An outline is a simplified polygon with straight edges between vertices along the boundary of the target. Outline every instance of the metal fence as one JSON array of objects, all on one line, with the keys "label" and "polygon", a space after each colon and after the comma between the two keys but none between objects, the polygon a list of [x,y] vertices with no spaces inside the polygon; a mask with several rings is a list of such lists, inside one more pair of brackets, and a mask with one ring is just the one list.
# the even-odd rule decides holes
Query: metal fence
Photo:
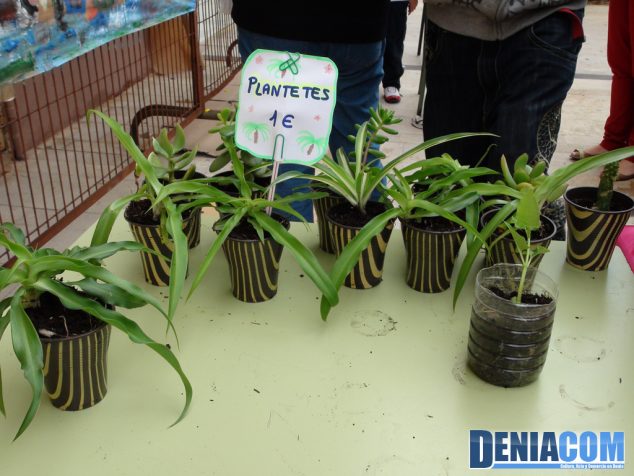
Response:
[{"label": "metal fence", "polygon": [[[133,169],[131,160],[107,127],[98,119],[86,120],[86,110],[93,108],[100,109],[131,130],[143,149],[149,149],[150,138],[162,128],[188,122],[202,112],[206,101],[218,92],[240,68],[240,61],[235,49],[237,33],[230,16],[220,13],[215,0],[198,0],[197,11],[112,41],[55,69],[6,87],[0,102],[0,222],[12,222],[24,229],[30,243],[38,245],[48,240],[96,201]],[[5,251],[0,257],[0,263],[5,263],[10,256]]]}]

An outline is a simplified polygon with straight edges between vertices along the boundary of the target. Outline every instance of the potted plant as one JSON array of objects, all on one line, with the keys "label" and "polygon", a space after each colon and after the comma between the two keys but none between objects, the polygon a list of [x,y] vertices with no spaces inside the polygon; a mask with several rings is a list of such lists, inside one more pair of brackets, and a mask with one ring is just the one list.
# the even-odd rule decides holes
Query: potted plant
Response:
[{"label": "potted plant", "polygon": [[[194,182],[202,179],[189,178],[194,174],[190,163],[197,152],[193,151],[177,157],[176,155],[184,143],[183,129],[178,128],[174,142],[170,144],[165,131],[153,142],[155,151],[146,157],[126,131],[113,119],[99,111],[90,110],[89,115],[96,114],[108,125],[135,162],[138,175],[142,175],[144,179],[136,192],[116,200],[105,209],[99,219],[92,240],[92,246],[107,243],[113,226],[119,214],[125,209],[124,215],[136,240],[155,252],[140,251],[145,279],[148,283],[159,286],[169,286],[169,319],[173,318],[187,273],[189,245],[196,241],[196,224],[200,224],[200,203],[192,204],[192,198],[185,194],[177,196],[163,196],[160,200],[156,198],[167,185]],[[180,179],[176,177],[176,172],[185,166],[190,166]]]},{"label": "potted plant", "polygon": [[577,268],[589,271],[601,271],[607,269],[612,256],[617,238],[625,226],[634,208],[634,200],[626,195],[613,190],[614,181],[618,173],[618,163],[615,162],[605,166],[601,175],[598,188],[590,187],[581,187],[568,190],[565,195],[567,222],[569,233],[567,252],[567,262]]},{"label": "potted plant", "polygon": [[[497,184],[519,192],[514,198],[520,197],[523,190],[530,191],[546,180],[546,161],[538,161],[532,168],[528,163],[528,154],[522,154],[515,162],[513,172],[511,172],[504,154],[501,158],[501,168],[503,180],[497,180]],[[493,231],[487,243],[485,266],[491,266],[500,263],[522,264],[522,258],[516,251],[516,244],[510,233],[509,227],[501,226]],[[552,220],[543,214],[539,214],[540,223],[538,227],[531,230],[531,245],[535,247],[539,246],[548,248],[557,231],[556,226]],[[495,214],[500,205],[512,199],[513,197],[505,195],[483,203],[483,209],[490,209],[483,213],[481,219],[481,226],[486,225]],[[532,262],[534,267],[538,267],[543,255],[539,255]],[[519,230],[520,234],[526,230]]]},{"label": "potted plant", "polygon": [[[411,288],[420,292],[435,293],[445,291],[450,285],[453,267],[468,228],[472,237],[476,233],[480,196],[493,195],[500,191],[496,185],[474,183],[473,178],[494,174],[493,170],[482,167],[470,168],[462,165],[445,153],[444,156],[416,162],[400,170],[395,170],[389,177],[392,185],[385,191],[395,203],[399,213],[407,259],[406,281]],[[417,171],[409,177],[403,175],[411,170]]]},{"label": "potted plant", "polygon": [[[553,201],[562,196],[566,189],[569,181],[576,176],[593,169],[615,163],[634,154],[634,147],[626,147],[583,159],[554,171],[551,175],[545,176],[537,182],[516,187],[510,187],[500,184],[496,185],[507,190],[499,195],[506,195],[511,198],[501,201],[500,206],[481,229],[479,237],[475,239],[470,243],[458,274],[453,298],[454,306],[465,283],[471,269],[482,247],[500,227],[504,226],[504,222],[515,223],[513,219],[520,215],[524,217],[531,217],[530,226],[524,231],[532,231],[538,227],[540,223],[539,217],[544,205]],[[527,223],[525,218],[522,223]]]},{"label": "potted plant", "polygon": [[[225,145],[225,141],[234,141],[235,129],[235,122],[236,110],[225,108],[217,114],[219,124],[208,131],[213,134],[219,134],[221,141],[216,150],[216,154],[209,167],[209,172],[213,174],[215,179],[214,183],[216,187],[229,195],[235,196],[239,196],[238,184],[237,179],[232,170],[220,172],[222,169],[231,164],[231,155]],[[245,178],[251,182],[255,194],[261,194],[264,188],[270,184],[272,170],[269,162],[254,156],[247,151],[235,148],[238,159],[243,163]]]},{"label": "potted plant", "polygon": [[[64,410],[79,410],[96,404],[104,397],[107,389],[106,372],[106,357],[111,327],[118,329],[127,335],[133,342],[146,345],[164,359],[178,374],[185,388],[185,404],[176,424],[185,416],[192,398],[192,388],[177,359],[168,347],[156,342],[146,335],[138,325],[117,310],[137,308],[149,304],[167,318],[159,302],[136,285],[116,276],[101,265],[102,260],[120,251],[140,251],[144,246],[134,242],[119,242],[87,247],[76,247],[60,252],[50,248],[33,249],[27,246],[23,232],[11,224],[2,224],[0,228],[0,245],[16,256],[12,266],[0,270],[0,290],[15,289],[12,296],[0,301],[0,337],[10,324],[14,351],[32,391],[32,400],[16,436],[20,436],[30,424],[39,408],[41,395],[45,386],[53,405]],[[70,281],[62,281],[61,273],[70,271],[81,276]],[[0,381],[0,412],[5,412]]]},{"label": "potted plant", "polygon": [[197,203],[215,203],[221,218],[214,226],[218,235],[210,247],[193,281],[189,294],[190,296],[200,284],[216,254],[222,248],[229,263],[233,296],[245,302],[261,302],[271,299],[277,292],[279,262],[283,247],[288,248],[306,274],[316,285],[332,306],[338,303],[337,293],[328,275],[320,265],[313,253],[290,233],[288,220],[280,215],[270,214],[271,210],[278,210],[302,219],[300,215],[291,208],[290,204],[297,200],[319,197],[314,193],[298,193],[282,198],[277,197],[270,200],[253,194],[253,185],[246,177],[243,164],[238,156],[233,137],[224,136],[223,140],[230,157],[237,183],[239,196],[232,196],[214,186],[215,179],[211,177],[203,183],[177,183],[166,186],[157,197],[159,201],[171,195],[178,196],[188,192],[194,199],[188,206],[193,206]]},{"label": "potted plant", "polygon": [[[370,109],[370,119],[359,127],[354,138],[355,147],[351,157],[354,162],[349,162],[343,150],[339,149],[335,154],[336,160],[327,156],[313,166],[317,175],[298,175],[326,188],[343,198],[344,202],[330,208],[326,215],[330,234],[337,256],[341,255],[346,247],[365,226],[373,222],[372,233],[368,232],[367,241],[363,237],[364,247],[356,257],[355,265],[347,269],[348,261],[338,269],[336,264],[333,270],[348,269],[348,273],[338,285],[335,279],[335,286],[345,285],[352,288],[363,289],[374,287],[381,282],[385,251],[393,226],[394,221],[400,212],[392,208],[385,193],[379,193],[382,184],[396,167],[407,159],[428,148],[450,140],[468,136],[472,134],[454,134],[438,138],[422,143],[388,162],[380,169],[377,162],[386,157],[375,147],[389,140],[387,136],[397,133],[391,126],[399,122],[390,110],[379,108],[378,110]],[[378,223],[382,224],[380,230],[373,227]],[[283,179],[295,176],[289,173]],[[378,200],[372,199],[378,196]]]}]

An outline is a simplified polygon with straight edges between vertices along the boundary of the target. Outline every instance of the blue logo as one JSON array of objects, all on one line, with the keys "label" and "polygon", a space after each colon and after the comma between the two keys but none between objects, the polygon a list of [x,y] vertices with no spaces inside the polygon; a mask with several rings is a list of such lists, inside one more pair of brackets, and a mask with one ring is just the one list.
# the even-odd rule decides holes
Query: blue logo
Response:
[{"label": "blue logo", "polygon": [[469,469],[525,469],[529,468],[542,469],[624,469],[624,432],[596,432],[588,431],[580,432],[566,431],[558,433],[554,432],[493,432],[485,430],[470,430],[469,456],[470,462]]}]

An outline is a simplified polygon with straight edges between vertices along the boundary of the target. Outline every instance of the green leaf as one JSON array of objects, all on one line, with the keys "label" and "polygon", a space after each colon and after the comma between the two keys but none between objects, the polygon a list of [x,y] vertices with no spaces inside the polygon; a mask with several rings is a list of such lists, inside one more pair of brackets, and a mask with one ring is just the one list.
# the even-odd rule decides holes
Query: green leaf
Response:
[{"label": "green leaf", "polygon": [[207,270],[220,248],[231,232],[240,222],[246,213],[247,209],[238,209],[235,215],[228,218],[212,245],[209,249],[192,283],[187,299],[189,299],[204,277]]},{"label": "green leaf", "polygon": [[522,196],[519,200],[516,213],[515,214],[515,226],[522,229],[533,230],[539,229],[540,225],[540,209],[534,194],[532,190],[523,190]]},{"label": "green leaf", "polygon": [[147,304],[147,301],[136,296],[115,285],[104,283],[100,283],[90,278],[86,278],[78,281],[66,282],[66,286],[75,286],[90,295],[98,298],[105,303],[118,307],[129,309],[141,307]]},{"label": "green leaf", "polygon": [[[7,327],[10,322],[10,313],[5,314],[6,309],[10,306],[12,298],[10,297],[0,301],[0,342]],[[6,415],[5,407],[3,397],[2,376],[0,371],[0,412],[3,416],[7,416]]]},{"label": "green leaf", "polygon": [[515,210],[518,202],[514,200],[508,203],[503,207],[497,211],[487,224],[479,231],[479,238],[474,239],[467,248],[467,253],[459,270],[454,290],[453,301],[454,309],[458,298],[465,284],[474,262],[481,248],[486,241],[492,234]]},{"label": "green leaf", "polygon": [[144,245],[134,241],[123,241],[119,242],[111,242],[84,248],[80,248],[76,250],[71,250],[68,256],[73,258],[87,261],[96,260],[101,261],[121,251],[143,251],[152,253],[153,251],[149,249]]},{"label": "green leaf", "polygon": [[180,124],[176,124],[175,129],[175,134],[173,146],[175,151],[177,152],[183,149],[185,145],[185,134],[183,129]]},{"label": "green leaf", "polygon": [[102,321],[120,330],[127,335],[132,342],[145,345],[161,356],[177,373],[181,380],[185,390],[185,403],[181,414],[172,426],[181,421],[188,411],[192,397],[192,388],[177,359],[167,347],[156,342],[145,334],[138,324],[114,310],[108,309],[95,301],[81,296],[62,284],[50,279],[46,279],[36,282],[36,288],[52,293],[57,296],[66,308],[76,310],[82,310]]},{"label": "green leaf", "polygon": [[116,200],[103,210],[95,228],[91,241],[91,246],[101,245],[107,243],[114,224],[119,214],[127,205],[129,203],[143,198],[146,195],[142,193],[136,193]]},{"label": "green leaf", "polygon": [[23,245],[18,242],[14,241],[5,235],[4,231],[6,230],[11,237],[11,232],[7,229],[5,223],[4,229],[0,229],[0,245],[15,255],[19,259],[28,260],[31,256],[31,251],[27,247]]},{"label": "green leaf", "polygon": [[170,262],[170,268],[168,316],[168,320],[172,323],[179,302],[186,277],[188,265],[189,253],[187,238],[183,230],[183,223],[181,214],[176,210],[176,206],[168,198],[165,203],[167,214],[167,226],[173,242],[173,250]]},{"label": "green leaf", "polygon": [[22,230],[18,228],[18,227],[11,223],[4,223],[0,225],[0,230],[5,231],[8,235],[11,240],[20,245],[27,247],[26,238]]},{"label": "green leaf", "polygon": [[[505,222],[505,224],[512,237],[515,244],[517,251],[521,254],[525,254],[529,246],[527,240],[523,236],[518,233],[513,225]],[[525,228],[525,231],[528,237],[529,232]]]},{"label": "green leaf", "polygon": [[[373,238],[382,232],[389,222],[399,216],[401,211],[396,208],[391,208],[369,221],[360,231],[347,245],[337,259],[331,271],[330,276],[337,292],[342,285],[346,277],[352,270],[357,263],[361,254],[367,247]],[[330,301],[324,296],[322,296],[320,308],[322,320],[326,320],[332,307]]]},{"label": "green leaf", "polygon": [[153,190],[158,190],[161,186],[155,174],[152,166],[129,134],[123,128],[118,122],[100,111],[91,109],[87,114],[87,119],[89,122],[93,114],[101,118],[110,128],[121,144],[126,150],[142,172],[146,180]]},{"label": "green leaf", "polygon": [[264,213],[256,213],[253,216],[264,229],[269,232],[274,240],[288,249],[294,256],[298,264],[308,277],[312,280],[332,306],[338,304],[338,293],[328,275],[323,269],[312,252],[306,247],[277,221],[270,217]]},{"label": "green leaf", "polygon": [[101,266],[95,265],[86,261],[64,256],[49,256],[35,259],[31,264],[31,273],[38,278],[41,274],[51,270],[67,270],[79,273],[85,277],[102,281],[116,286],[120,288],[138,299],[143,300],[159,311],[162,315],[166,316],[159,301],[153,296],[148,293],[135,284],[128,281],[120,277]]},{"label": "green leaf", "polygon": [[32,397],[30,406],[14,439],[18,438],[30,424],[38,410],[43,389],[43,352],[41,343],[33,324],[22,307],[21,300],[24,293],[23,288],[16,292],[11,301],[10,314],[13,348],[25,377],[32,389]]}]

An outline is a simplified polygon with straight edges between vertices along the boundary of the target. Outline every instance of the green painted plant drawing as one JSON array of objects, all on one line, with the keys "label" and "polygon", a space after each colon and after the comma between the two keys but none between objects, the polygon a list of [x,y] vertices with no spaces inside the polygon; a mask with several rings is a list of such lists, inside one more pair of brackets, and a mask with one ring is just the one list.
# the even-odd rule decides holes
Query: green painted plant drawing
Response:
[{"label": "green painted plant drawing", "polygon": [[243,130],[246,136],[252,139],[253,143],[257,144],[260,139],[264,142],[268,139],[269,135],[269,126],[265,123],[248,122],[243,125]]},{"label": "green painted plant drawing", "polygon": [[[283,64],[288,62],[290,58],[275,58],[270,60],[266,70],[272,75],[278,78],[284,79],[288,75],[291,77],[294,75],[288,73],[291,73],[290,68],[282,70],[279,69]],[[299,72],[300,67],[299,63],[294,64]]]},{"label": "green painted plant drawing", "polygon": [[307,156],[311,156],[316,148],[316,156],[321,156],[325,154],[328,145],[328,141],[327,137],[319,138],[315,137],[311,132],[307,131],[301,131],[298,137],[297,142],[301,149],[305,152]]}]

